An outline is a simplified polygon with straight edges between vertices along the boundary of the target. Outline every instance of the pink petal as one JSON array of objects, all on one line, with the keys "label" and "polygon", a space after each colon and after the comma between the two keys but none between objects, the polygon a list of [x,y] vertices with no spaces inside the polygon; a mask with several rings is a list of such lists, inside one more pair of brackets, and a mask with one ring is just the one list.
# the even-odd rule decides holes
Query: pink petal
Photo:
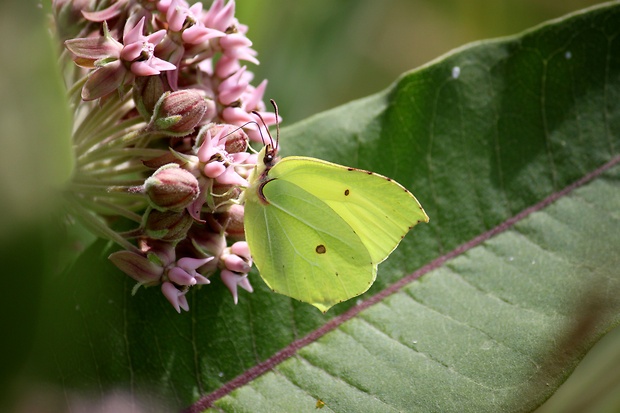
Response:
[{"label": "pink petal", "polygon": [[240,69],[239,60],[233,57],[225,55],[222,55],[218,61],[217,60],[215,72],[218,77],[222,78],[226,78],[236,71]]},{"label": "pink petal", "polygon": [[166,13],[166,21],[167,19],[169,29],[174,32],[179,32],[182,28],[186,18],[188,12],[187,7],[183,7],[177,0],[173,0],[168,9]]},{"label": "pink petal", "polygon": [[231,49],[225,49],[224,52],[225,54],[240,60],[244,60],[252,63],[258,65],[260,62],[254,57],[257,53],[253,49],[247,48],[233,48]]},{"label": "pink petal", "polygon": [[205,133],[204,140],[201,145],[196,154],[198,158],[201,162],[207,162],[212,156],[216,151],[213,146],[213,141],[209,129]]},{"label": "pink petal", "polygon": [[161,13],[166,14],[172,2],[172,0],[158,0],[157,3],[157,8]]},{"label": "pink petal", "polygon": [[159,44],[166,34],[166,30],[163,29],[151,34],[144,39],[149,43],[155,45]]},{"label": "pink petal", "polygon": [[256,120],[247,112],[240,108],[236,107],[226,107],[222,112],[222,117],[225,122],[235,125],[241,125],[248,122],[255,122]]},{"label": "pink petal", "polygon": [[[210,280],[202,275],[198,273],[196,273],[195,277],[197,286],[198,285],[203,285],[210,284]],[[214,258],[213,256],[212,258]]]},{"label": "pink petal", "polygon": [[160,71],[170,71],[175,70],[177,69],[176,65],[173,64],[167,61],[154,56],[149,60],[150,66]]},{"label": "pink petal", "polygon": [[126,61],[131,62],[135,60],[139,57],[142,52],[143,48],[143,42],[136,42],[127,45],[123,48],[120,54],[121,59]]},{"label": "pink petal", "polygon": [[170,280],[178,285],[189,286],[195,285],[196,281],[193,276],[180,267],[176,266],[168,270],[167,276]]},{"label": "pink petal", "polygon": [[224,261],[227,269],[234,272],[239,273],[246,273],[250,271],[251,267],[247,262],[237,255],[231,254],[226,257]]},{"label": "pink petal", "polygon": [[248,47],[252,46],[252,42],[244,35],[240,33],[232,33],[221,39],[220,40],[220,46],[223,48],[231,48]]},{"label": "pink petal", "polygon": [[239,241],[234,243],[231,247],[231,252],[239,256],[244,257],[249,260],[250,258],[251,260],[251,255],[248,243],[245,241]]},{"label": "pink petal", "polygon": [[198,258],[185,257],[178,260],[177,265],[182,268],[189,272],[194,271],[198,268],[210,261],[214,259],[214,257]]},{"label": "pink petal", "polygon": [[125,26],[125,32],[123,36],[123,43],[126,45],[137,42],[141,42],[144,37],[143,34],[144,25],[145,21],[145,17],[142,17],[134,27],[128,30],[128,25]]},{"label": "pink petal", "polygon": [[225,33],[218,30],[207,28],[201,25],[195,24],[195,25],[183,31],[182,38],[184,42],[191,44],[198,44],[206,42],[212,39],[226,36]]},{"label": "pink petal", "polygon": [[232,294],[235,306],[238,302],[238,298],[237,287],[240,276],[228,270],[221,270],[220,276],[223,282]]},{"label": "pink petal", "polygon": [[206,176],[213,179],[218,177],[224,173],[226,169],[226,167],[220,162],[211,162],[206,164],[203,171],[205,175]]},{"label": "pink petal", "polygon": [[123,45],[112,38],[108,38],[100,36],[97,37],[81,38],[66,40],[65,45],[70,52],[76,56],[82,58],[89,59],[94,61],[105,58],[119,58]]},{"label": "pink petal", "polygon": [[125,1],[118,1],[118,2],[111,5],[111,6],[99,11],[88,11],[82,10],[82,14],[87,20],[95,22],[103,22],[111,19],[119,15],[123,7],[125,7],[127,2]]},{"label": "pink petal", "polygon": [[261,102],[268,83],[266,79],[265,79],[253,90],[249,97],[244,98],[245,109],[249,111],[256,110]]},{"label": "pink petal", "polygon": [[246,179],[242,178],[235,170],[233,166],[228,166],[224,172],[215,178],[217,182],[226,185],[233,185],[247,187],[248,183]]},{"label": "pink petal", "polygon": [[189,306],[184,292],[179,291],[172,283],[168,282],[163,282],[161,289],[163,294],[173,306],[179,314],[181,312],[180,309],[187,311],[189,310]]},{"label": "pink petal", "polygon": [[205,26],[207,26],[215,28],[222,31],[226,30],[231,24],[234,17],[235,11],[235,4],[234,0],[231,0],[220,10],[217,13],[212,19],[211,24]]},{"label": "pink petal", "polygon": [[244,75],[246,68],[244,65],[240,70],[222,82],[218,88],[218,98],[222,104],[229,105],[233,102],[239,99],[248,86],[249,83]]},{"label": "pink petal", "polygon": [[143,61],[139,61],[131,64],[130,68],[132,73],[138,76],[149,76],[156,75],[160,73],[160,71],[150,66],[147,62]]},{"label": "pink petal", "polygon": [[251,154],[248,152],[239,152],[237,153],[229,154],[229,155],[233,160],[235,164],[241,164],[248,159]]},{"label": "pink petal", "polygon": [[249,279],[246,274],[239,282],[238,285],[240,286],[245,290],[251,293],[253,292],[253,288],[250,283]]}]

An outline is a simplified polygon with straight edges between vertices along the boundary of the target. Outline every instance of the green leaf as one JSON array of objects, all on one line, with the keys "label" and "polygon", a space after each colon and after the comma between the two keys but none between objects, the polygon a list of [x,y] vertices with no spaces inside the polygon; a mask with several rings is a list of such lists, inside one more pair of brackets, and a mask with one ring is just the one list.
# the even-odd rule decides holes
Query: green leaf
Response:
[{"label": "green leaf", "polygon": [[425,411],[518,412],[534,410],[558,388],[597,340],[620,322],[620,282],[618,250],[620,246],[620,167],[614,165],[620,145],[620,6],[614,3],[556,21],[515,37],[470,45],[404,76],[384,92],[319,115],[281,131],[285,154],[301,154],[371,170],[391,177],[413,191],[432,221],[412,231],[393,255],[379,267],[377,283],[361,298],[369,301],[339,305],[327,317],[311,307],[269,292],[253,272],[254,294],[242,294],[236,307],[219,281],[190,294],[190,312],[178,316],[154,287],[129,296],[133,284],[107,261],[106,243],[96,242],[64,276],[47,281],[37,346],[30,362],[32,374],[71,389],[87,389],[99,395],[119,387],[150,400],[165,397],[172,405],[200,410],[215,401],[214,411],[316,411],[318,398],[326,403],[321,411]]}]

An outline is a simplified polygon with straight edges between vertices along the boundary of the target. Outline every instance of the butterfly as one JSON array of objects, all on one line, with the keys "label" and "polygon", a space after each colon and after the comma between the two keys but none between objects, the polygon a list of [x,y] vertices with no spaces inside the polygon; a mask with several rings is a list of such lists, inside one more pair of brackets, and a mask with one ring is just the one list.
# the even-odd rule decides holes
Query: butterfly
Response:
[{"label": "butterfly", "polygon": [[313,305],[323,312],[337,304],[366,292],[376,279],[378,264],[385,260],[409,231],[419,222],[428,222],[429,218],[413,194],[396,182],[384,176],[360,169],[348,167],[309,157],[291,156],[278,160],[276,156],[279,138],[279,129],[276,144],[268,142],[258,154],[258,163],[252,171],[243,195],[245,236],[254,262],[263,280],[273,291]]}]

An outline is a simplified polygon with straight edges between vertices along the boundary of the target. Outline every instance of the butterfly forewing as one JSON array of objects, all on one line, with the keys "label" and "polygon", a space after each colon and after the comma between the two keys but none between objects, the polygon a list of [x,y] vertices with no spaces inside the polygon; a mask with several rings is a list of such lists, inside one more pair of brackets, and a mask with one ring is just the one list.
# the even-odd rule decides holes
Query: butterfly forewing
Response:
[{"label": "butterfly forewing", "polygon": [[293,183],[306,192],[322,200],[355,231],[369,252],[375,265],[383,261],[396,247],[407,232],[417,223],[429,221],[426,214],[414,196],[399,184],[383,176],[362,170],[342,166],[312,158],[298,157],[286,157],[270,171],[270,177],[284,180]]},{"label": "butterfly forewing", "polygon": [[376,279],[376,267],[368,250],[353,228],[325,202],[297,184],[284,179],[273,179],[262,186],[262,193],[269,204],[264,205],[258,202],[246,202],[245,211],[246,228],[246,237],[256,265],[263,279],[273,291],[313,304],[323,312],[338,303],[365,292]]}]

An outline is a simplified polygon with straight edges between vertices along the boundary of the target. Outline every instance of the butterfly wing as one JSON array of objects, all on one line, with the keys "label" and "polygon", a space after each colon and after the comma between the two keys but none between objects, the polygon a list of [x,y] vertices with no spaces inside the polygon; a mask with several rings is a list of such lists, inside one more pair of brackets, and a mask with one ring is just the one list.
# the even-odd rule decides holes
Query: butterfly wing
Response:
[{"label": "butterfly wing", "polygon": [[286,157],[274,166],[270,173],[270,177],[289,182],[324,202],[353,229],[369,252],[374,266],[385,260],[411,228],[421,222],[428,222],[428,217],[416,198],[400,184],[381,175],[358,169],[350,168],[313,158],[301,157]]},{"label": "butterfly wing", "polygon": [[376,276],[376,266],[363,242],[347,222],[343,219],[321,199],[295,184],[284,179],[273,179],[262,186],[262,192],[269,204],[263,204],[251,198],[245,203],[245,225],[246,237],[255,263],[264,281],[274,291],[311,304],[324,312],[334,305],[363,293],[372,285]]}]

